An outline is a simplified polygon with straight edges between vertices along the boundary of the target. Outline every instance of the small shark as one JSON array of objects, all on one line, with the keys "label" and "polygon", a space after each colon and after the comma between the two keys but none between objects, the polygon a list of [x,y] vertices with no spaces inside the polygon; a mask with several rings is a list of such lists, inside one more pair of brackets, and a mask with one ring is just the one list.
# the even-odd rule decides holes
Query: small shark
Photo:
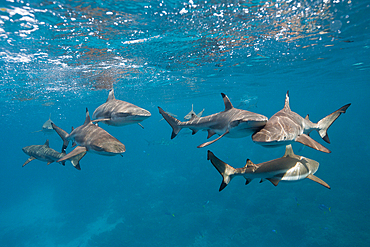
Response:
[{"label": "small shark", "polygon": [[246,184],[250,183],[253,178],[261,178],[261,182],[268,180],[274,185],[277,186],[280,181],[296,181],[308,178],[330,189],[330,186],[325,182],[319,178],[313,175],[318,169],[319,163],[311,159],[300,156],[294,154],[291,145],[287,145],[285,155],[280,158],[261,163],[255,164],[251,161],[248,158],[246,164],[243,168],[234,168],[219,159],[209,150],[207,157],[222,176],[223,178],[219,191],[223,190],[235,176],[243,176],[246,180]]},{"label": "small shark", "polygon": [[98,126],[91,121],[88,110],[86,107],[86,118],[84,124],[80,126],[75,129],[72,128],[72,132],[69,134],[65,131],[52,123],[53,128],[63,140],[63,144],[62,151],[66,151],[65,150],[72,139],[74,147],[76,142],[79,146],[78,146],[64,157],[58,160],[58,162],[68,159],[79,154],[87,151],[96,153],[102,155],[113,156],[125,152],[125,145],[118,140],[103,129]]},{"label": "small shark", "polygon": [[[46,140],[46,141],[44,145],[33,145],[22,148],[23,152],[30,156],[30,158],[21,166],[23,167],[31,161],[35,159],[39,159],[38,160],[47,162],[47,166],[48,165],[54,162],[59,162],[58,160],[66,156],[66,153],[60,153],[49,147],[49,140]],[[78,162],[82,159],[86,152],[83,152],[76,156],[69,158],[69,159],[75,168],[79,169],[80,166]],[[61,161],[62,165],[65,165],[65,161]]]},{"label": "small shark", "polygon": [[284,145],[290,144],[294,142],[298,142],[315,149],[323,152],[330,153],[331,151],[319,143],[312,139],[309,135],[311,131],[316,130],[326,143],[330,143],[327,131],[332,124],[341,114],[346,112],[347,108],[352,104],[348,104],[322,119],[317,123],[310,122],[308,115],[304,118],[291,110],[289,104],[289,90],[286,95],[285,104],[284,108],[275,114],[270,118],[262,129],[252,135],[252,138],[254,142],[266,147]]},{"label": "small shark", "polygon": [[192,108],[190,112],[188,114],[184,116],[184,120],[189,120],[193,118],[195,116],[199,117],[197,118],[201,117],[204,111],[204,109],[200,112],[197,114],[196,114],[193,109],[193,105],[192,103]]},{"label": "small shark", "polygon": [[151,116],[150,112],[133,104],[123,101],[115,99],[113,87],[109,93],[107,101],[103,104],[98,107],[94,112],[92,118],[95,119],[93,122],[102,122],[114,126],[121,126],[138,123],[143,129],[143,126],[139,123]]},{"label": "small shark", "polygon": [[204,147],[213,143],[224,136],[235,138],[240,138],[248,136],[261,129],[266,123],[268,119],[262,115],[245,110],[234,108],[229,99],[225,94],[221,93],[225,106],[225,110],[221,112],[203,117],[198,117],[195,115],[188,121],[182,122],[171,116],[160,107],[158,107],[160,113],[173,129],[171,139],[173,139],[179,132],[183,128],[187,128],[191,129],[193,134],[200,130],[208,130],[208,139],[215,134],[221,135],[214,140],[199,145],[198,148]]},{"label": "small shark", "polygon": [[50,113],[49,118],[43,125],[41,130],[35,131],[31,133],[41,132],[48,133],[49,133],[54,131],[51,125],[52,121],[51,119],[51,115]]}]

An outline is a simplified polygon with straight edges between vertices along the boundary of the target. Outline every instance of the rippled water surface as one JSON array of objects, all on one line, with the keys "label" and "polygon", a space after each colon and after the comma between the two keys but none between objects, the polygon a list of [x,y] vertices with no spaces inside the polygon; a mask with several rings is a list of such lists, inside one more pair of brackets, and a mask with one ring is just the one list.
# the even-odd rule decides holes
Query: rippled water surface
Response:
[{"label": "rippled water surface", "polygon": [[[290,246],[366,246],[369,240],[368,179],[369,168],[368,121],[370,70],[370,1],[351,0],[199,1],[30,1],[2,0],[0,4],[0,54],[1,150],[0,243],[4,246]],[[268,149],[253,143],[250,137],[239,139],[223,138],[206,148],[195,148],[206,140],[206,133],[201,131],[193,136],[184,129],[174,140],[170,139],[171,129],[158,112],[157,105],[181,119],[191,110],[192,103],[196,114],[205,108],[203,116],[222,111],[224,107],[220,93],[226,93],[235,107],[250,110],[270,117],[284,106],[285,93],[290,90],[290,108],[303,117],[309,114],[313,123],[348,103],[352,103],[346,114],[342,115],[329,130],[331,144],[325,144],[333,153],[325,154],[297,144],[293,144],[294,152],[318,161],[321,165],[316,175],[332,186],[331,191],[308,180],[292,183],[282,183],[275,187],[267,181],[259,185],[257,180],[244,187],[242,179],[235,179],[223,192],[218,192],[221,177],[206,158],[208,148],[231,166],[243,167],[247,158],[257,163],[281,157],[284,153],[284,147]],[[127,151],[122,156],[108,157],[89,153],[81,161],[81,171],[74,169],[69,163],[64,167],[56,163],[49,164],[37,160],[22,168],[28,157],[21,151],[24,146],[42,144],[48,139],[51,147],[59,151],[62,142],[55,133],[36,132],[49,117],[66,131],[79,126],[84,122],[86,106],[91,112],[107,100],[108,92],[113,86],[118,99],[124,100],[149,110],[153,116],[142,122],[144,130],[137,125],[116,127],[99,125],[125,144]],[[318,134],[312,133],[312,138],[321,142]]]}]

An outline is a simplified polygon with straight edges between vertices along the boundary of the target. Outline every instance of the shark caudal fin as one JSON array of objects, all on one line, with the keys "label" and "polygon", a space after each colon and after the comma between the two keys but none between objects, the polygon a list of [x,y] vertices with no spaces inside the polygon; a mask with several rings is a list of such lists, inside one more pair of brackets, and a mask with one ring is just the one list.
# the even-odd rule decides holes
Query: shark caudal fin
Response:
[{"label": "shark caudal fin", "polygon": [[65,153],[65,151],[69,143],[69,140],[68,142],[67,137],[69,134],[65,131],[57,126],[53,123],[51,123],[51,124],[53,128],[62,139],[63,141],[62,151],[60,152]]},{"label": "shark caudal fin", "polygon": [[208,160],[210,160],[213,165],[223,177],[223,180],[219,189],[219,191],[222,191],[228,184],[233,177],[232,175],[234,174],[236,169],[232,167],[216,157],[212,152],[208,150],[207,159]]},{"label": "shark caudal fin", "polygon": [[173,130],[171,135],[171,139],[173,139],[178,134],[181,129],[182,128],[178,125],[182,122],[180,121],[174,117],[170,115],[166,112],[160,107],[158,107],[160,113],[167,122],[169,123]]},{"label": "shark caudal fin", "polygon": [[317,123],[318,131],[320,135],[325,142],[330,143],[330,141],[327,132],[328,129],[332,124],[341,114],[346,112],[347,108],[352,104],[347,104],[331,114],[322,119]]}]

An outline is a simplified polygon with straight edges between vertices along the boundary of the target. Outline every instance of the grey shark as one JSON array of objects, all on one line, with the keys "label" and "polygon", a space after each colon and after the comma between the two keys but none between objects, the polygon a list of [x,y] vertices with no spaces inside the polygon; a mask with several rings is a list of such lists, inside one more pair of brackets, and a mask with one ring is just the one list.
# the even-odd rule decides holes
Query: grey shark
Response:
[{"label": "grey shark", "polygon": [[197,117],[201,117],[204,111],[204,109],[200,112],[197,114],[196,114],[193,109],[193,105],[192,103],[192,108],[190,112],[188,114],[184,116],[184,120],[190,120],[194,117],[196,116]]},{"label": "grey shark", "polygon": [[35,131],[31,133],[42,132],[47,133],[54,132],[54,131],[51,124],[52,122],[51,118],[51,114],[50,113],[49,118],[43,125],[41,130]]},{"label": "grey shark", "polygon": [[115,99],[113,88],[109,93],[107,101],[103,104],[98,107],[94,112],[92,116],[94,122],[102,122],[109,125],[116,126],[122,126],[130,124],[134,124],[136,123],[143,127],[140,122],[146,119],[151,116],[150,112],[133,104],[123,101]]},{"label": "grey shark", "polygon": [[328,143],[330,143],[327,131],[334,121],[343,113],[345,113],[350,104],[345,105],[336,111],[322,119],[317,123],[310,122],[308,115],[304,118],[291,110],[289,104],[289,90],[286,95],[285,104],[284,108],[275,114],[270,118],[262,129],[252,135],[252,140],[256,143],[266,147],[284,145],[290,144],[294,142],[298,142],[315,149],[323,152],[330,153],[330,150],[314,140],[309,136],[310,132],[314,130],[318,131],[319,135]]},{"label": "grey shark", "polygon": [[[60,162],[57,160],[59,160],[66,156],[66,153],[60,153],[49,147],[49,140],[46,140],[45,144],[43,145],[33,145],[22,148],[23,152],[30,156],[30,158],[21,166],[23,167],[30,162],[35,159],[42,161],[47,162],[47,166],[48,165],[54,162]],[[84,152],[69,159],[75,168],[76,167],[78,170],[80,166],[79,161],[82,159],[86,152]],[[65,165],[65,161],[61,161],[62,165]]]},{"label": "grey shark", "polygon": [[182,122],[165,112],[162,108],[158,107],[160,113],[173,129],[171,139],[173,139],[179,132],[183,128],[187,128],[191,129],[193,134],[200,130],[204,130],[208,131],[208,139],[215,134],[221,135],[214,140],[199,145],[198,148],[204,147],[213,143],[224,136],[232,138],[240,138],[248,136],[261,129],[266,123],[268,119],[262,115],[245,110],[234,108],[229,99],[225,94],[221,93],[225,106],[225,110],[221,112],[203,117],[192,116],[194,117],[187,122]]},{"label": "grey shark", "polygon": [[68,147],[69,141],[73,141],[73,147],[77,143],[78,145],[75,149],[62,158],[57,161],[60,162],[65,160],[77,155],[86,151],[96,153],[101,155],[112,156],[116,155],[121,154],[126,150],[124,145],[120,141],[98,126],[91,121],[88,110],[86,107],[86,118],[84,124],[80,126],[75,129],[72,128],[72,132],[69,134],[65,131],[52,123],[53,128],[63,140],[63,144],[62,151],[63,151]]},{"label": "grey shark", "polygon": [[242,168],[234,168],[216,157],[211,151],[208,151],[207,159],[210,160],[213,165],[218,171],[222,175],[223,179],[219,191],[223,190],[229,183],[231,179],[237,176],[243,176],[246,180],[246,184],[250,183],[252,179],[259,178],[262,182],[266,180],[270,181],[273,185],[277,186],[280,181],[296,181],[308,178],[330,189],[330,186],[322,180],[313,174],[318,170],[319,163],[311,159],[300,156],[294,154],[291,145],[286,145],[286,151],[283,157],[258,164],[254,164],[251,160],[247,159],[246,165]]}]

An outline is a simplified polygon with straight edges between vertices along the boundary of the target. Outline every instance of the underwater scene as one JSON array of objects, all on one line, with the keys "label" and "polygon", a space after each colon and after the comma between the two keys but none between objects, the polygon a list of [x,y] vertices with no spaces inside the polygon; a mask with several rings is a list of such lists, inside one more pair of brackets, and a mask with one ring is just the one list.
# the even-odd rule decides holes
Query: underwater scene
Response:
[{"label": "underwater scene", "polygon": [[131,0],[74,0],[1,0],[0,5],[0,114],[1,118],[0,219],[0,246],[53,246],[57,247],[128,246],[223,246],[337,246],[368,246],[370,239],[369,181],[370,167],[369,129],[370,83],[370,0],[275,0],[271,1],[157,0],[153,1]]}]

